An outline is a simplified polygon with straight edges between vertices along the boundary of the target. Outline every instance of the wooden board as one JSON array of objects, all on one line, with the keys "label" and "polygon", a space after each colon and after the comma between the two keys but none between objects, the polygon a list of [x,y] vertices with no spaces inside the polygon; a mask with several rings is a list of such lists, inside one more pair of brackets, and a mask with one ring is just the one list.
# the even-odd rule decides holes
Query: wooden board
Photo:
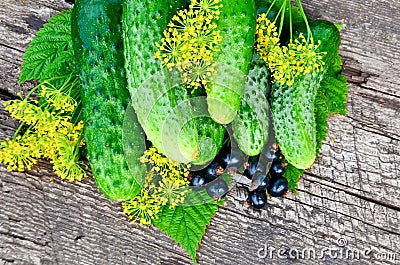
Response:
[{"label": "wooden board", "polygon": [[[286,198],[273,198],[264,210],[257,211],[243,207],[236,191],[228,195],[226,203],[213,219],[199,248],[198,260],[200,264],[400,264],[400,48],[400,2],[396,0],[379,1],[371,0],[304,0],[304,7],[311,17],[331,20],[343,24],[341,52],[345,63],[344,73],[350,81],[348,101],[348,117],[334,116],[329,119],[329,133],[316,162],[301,180],[298,196],[291,194]],[[23,173],[9,172],[0,164],[0,265],[16,264],[191,264],[188,255],[167,236],[155,228],[139,227],[127,221],[118,204],[105,199],[97,190],[92,179],[73,184],[61,181],[51,172],[51,165],[44,160],[33,170]],[[17,85],[23,53],[36,32],[48,18],[72,5],[60,0],[2,0],[0,7],[0,140],[12,136],[18,124],[9,117],[4,109],[3,102],[16,97],[16,93],[21,90],[26,93],[32,84]],[[315,251],[316,257],[308,256]]]}]

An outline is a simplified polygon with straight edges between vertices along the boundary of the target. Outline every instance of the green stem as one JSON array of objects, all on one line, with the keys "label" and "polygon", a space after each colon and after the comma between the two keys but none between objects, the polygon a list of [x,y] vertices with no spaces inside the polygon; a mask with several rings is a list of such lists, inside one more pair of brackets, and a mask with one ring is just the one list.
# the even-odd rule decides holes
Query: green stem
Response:
[{"label": "green stem", "polygon": [[275,4],[277,0],[274,0],[267,11],[266,13],[267,17],[272,8]]},{"label": "green stem", "polygon": [[40,87],[40,84],[31,89],[27,95],[24,100],[28,100],[29,98],[33,93],[35,91]]},{"label": "green stem", "polygon": [[279,28],[278,35],[278,37],[280,37],[283,27],[284,21],[284,17],[285,11],[287,0],[285,0],[279,10],[274,20],[275,25],[276,23],[276,22],[279,16],[281,16]]},{"label": "green stem", "polygon": [[13,138],[13,140],[15,140],[22,128],[25,124],[25,122],[21,122],[19,126],[15,132]]},{"label": "green stem", "polygon": [[292,27],[293,29],[292,22],[292,6],[290,2],[289,4],[289,19],[290,23],[289,21],[290,33],[290,41],[292,41],[293,35],[293,31]]},{"label": "green stem", "polygon": [[[15,139],[21,130],[22,128],[25,124],[25,122],[21,122],[15,133],[14,132],[13,140],[15,140]],[[34,124],[31,124],[27,129],[23,135],[22,138],[25,137],[26,133],[30,131],[34,126]]]},{"label": "green stem", "polygon": [[301,0],[296,0],[296,2],[300,10],[300,12],[306,25],[308,35],[307,33],[307,42],[309,42],[310,38],[311,36],[312,38],[312,33],[308,23],[308,19],[307,19],[306,15],[302,6]]},{"label": "green stem", "polygon": [[76,143],[75,144],[74,149],[74,153],[75,157],[78,157],[79,156],[79,152],[78,154],[79,150],[80,144],[84,136],[83,129],[80,133],[80,134]]}]

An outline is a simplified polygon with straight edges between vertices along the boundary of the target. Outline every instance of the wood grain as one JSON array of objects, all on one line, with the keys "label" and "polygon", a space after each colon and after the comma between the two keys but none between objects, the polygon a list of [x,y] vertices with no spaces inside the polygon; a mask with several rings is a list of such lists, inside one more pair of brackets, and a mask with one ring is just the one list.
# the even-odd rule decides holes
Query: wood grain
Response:
[{"label": "wood grain", "polygon": [[[348,101],[348,116],[332,116],[329,120],[329,132],[317,161],[301,180],[298,195],[290,194],[285,198],[273,198],[265,209],[256,211],[243,206],[243,191],[238,186],[228,196],[225,204],[213,219],[199,248],[198,260],[200,264],[400,264],[400,91],[400,45],[400,3],[396,0],[381,1],[373,0],[322,0],[318,1],[304,0],[304,7],[311,17],[331,20],[343,24],[341,52],[345,63],[343,72],[350,81]],[[33,170],[22,173],[9,172],[0,164],[0,264],[97,264],[190,264],[190,260],[186,253],[163,233],[153,227],[139,227],[127,221],[118,204],[105,199],[97,190],[92,179],[88,178],[80,183],[69,183],[61,181],[51,171],[51,164],[42,160]],[[32,84],[17,85],[23,53],[36,32],[48,18],[71,5],[57,0],[2,0],[0,4],[0,140],[12,136],[18,124],[9,117],[3,106],[4,101],[15,98],[18,91],[26,93]],[[353,257],[329,257],[328,250],[339,253],[347,252],[351,254],[371,251],[367,256]],[[303,251],[315,250],[317,255],[325,252],[324,258],[310,258],[295,255]],[[273,257],[259,257],[265,247],[272,251]],[[286,250],[281,259],[276,252]],[[343,248],[337,244],[342,243],[347,243]],[[393,254],[385,258],[384,253]]]}]

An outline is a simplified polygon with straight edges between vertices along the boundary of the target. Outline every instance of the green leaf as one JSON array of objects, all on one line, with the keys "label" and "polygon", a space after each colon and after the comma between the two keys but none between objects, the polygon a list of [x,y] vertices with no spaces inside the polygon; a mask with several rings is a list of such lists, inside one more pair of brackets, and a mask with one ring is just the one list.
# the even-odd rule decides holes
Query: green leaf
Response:
[{"label": "green leaf", "polygon": [[291,164],[288,164],[285,169],[284,177],[287,179],[289,189],[296,193],[297,193],[298,183],[300,179],[300,177],[304,174],[304,170],[296,168],[296,167]]},{"label": "green leaf", "polygon": [[217,211],[219,206],[223,204],[223,200],[217,203],[208,195],[204,189],[200,191],[191,191],[186,198],[184,204],[171,209],[167,206],[164,206],[158,216],[159,218],[153,221],[153,224],[163,231],[186,250],[194,262],[197,263],[196,258],[196,253],[200,242],[208,224],[210,223],[212,216],[214,216]]},{"label": "green leaf", "polygon": [[337,114],[346,115],[347,113],[346,105],[348,89],[347,82],[346,78],[340,73],[342,64],[341,58],[338,51],[337,52],[334,62],[328,69],[327,73],[325,74],[323,79],[321,83],[321,92],[325,94],[327,101],[328,111],[333,114]]},{"label": "green leaf", "polygon": [[[67,49],[72,46],[71,29],[71,10],[67,10],[53,17],[45,24],[43,28],[38,31],[35,38],[30,43],[23,57],[22,69],[19,82],[20,83],[30,80],[41,80],[48,66]],[[74,60],[72,56],[70,60]]]},{"label": "green leaf", "polygon": [[327,120],[329,116],[329,111],[328,107],[327,98],[320,87],[317,92],[314,109],[315,113],[316,129],[316,155],[317,157],[319,153],[322,146],[322,141],[326,140],[327,129],[328,123],[327,125]]},{"label": "green leaf", "polygon": [[59,56],[54,59],[54,61],[49,64],[46,68],[41,77],[40,81],[43,82],[52,78],[62,76],[67,76],[77,71],[75,67],[74,52],[72,46],[66,50],[60,53]]}]

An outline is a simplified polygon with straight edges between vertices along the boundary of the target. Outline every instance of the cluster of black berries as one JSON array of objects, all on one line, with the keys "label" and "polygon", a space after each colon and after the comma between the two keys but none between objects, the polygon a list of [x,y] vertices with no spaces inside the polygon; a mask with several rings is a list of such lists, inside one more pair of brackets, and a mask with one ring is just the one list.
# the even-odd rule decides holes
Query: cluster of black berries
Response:
[{"label": "cluster of black berries", "polygon": [[[243,165],[245,170],[241,173],[251,180],[251,185],[249,188],[249,195],[246,203],[257,209],[264,207],[266,203],[268,195],[272,197],[280,197],[285,195],[288,190],[288,182],[283,176],[285,169],[285,165],[283,156],[280,152],[278,147],[275,143],[272,148],[258,156],[250,157],[247,162],[243,162],[240,155],[235,154],[235,151],[228,148],[222,148],[220,152],[214,160],[205,168],[199,171],[191,172],[189,176],[190,184],[195,191],[205,187],[208,194],[216,200],[220,200],[228,191],[228,186],[223,179],[219,178],[228,167],[238,169]],[[270,166],[269,171],[265,170],[267,165]]]},{"label": "cluster of black berries", "polygon": [[231,152],[226,148],[222,148],[221,150],[214,160],[205,168],[199,171],[194,171],[189,174],[190,185],[194,190],[198,190],[205,187],[208,194],[216,200],[218,201],[228,192],[229,188],[227,184],[223,179],[219,178],[224,172],[228,165],[231,164]]},{"label": "cluster of black berries", "polygon": [[[252,180],[249,195],[246,203],[257,209],[264,207],[266,203],[268,195],[272,197],[281,197],[285,195],[288,190],[288,181],[283,176],[286,163],[283,162],[284,158],[280,152],[277,145],[275,145],[265,153],[265,161],[261,161],[260,156],[254,157],[250,157],[245,170],[244,175]],[[271,163],[269,171],[264,173],[259,171],[258,163]]]}]

